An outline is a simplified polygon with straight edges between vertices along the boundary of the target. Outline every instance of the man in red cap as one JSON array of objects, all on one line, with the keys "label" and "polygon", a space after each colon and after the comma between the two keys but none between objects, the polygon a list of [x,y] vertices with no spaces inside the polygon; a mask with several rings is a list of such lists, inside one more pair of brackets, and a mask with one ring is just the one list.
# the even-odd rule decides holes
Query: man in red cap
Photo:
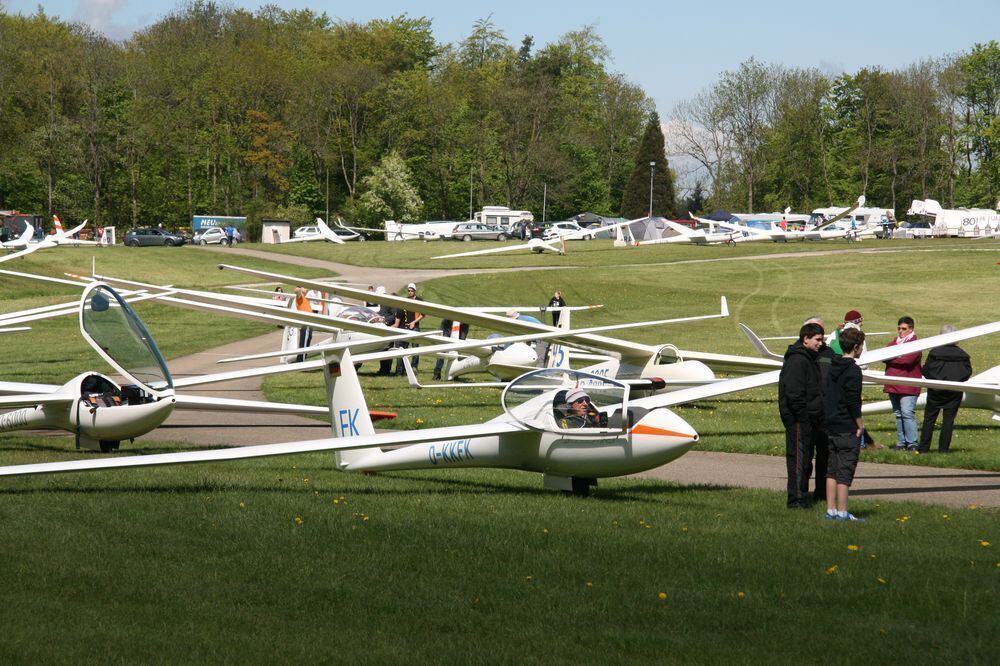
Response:
[{"label": "man in red cap", "polygon": [[[838,355],[844,354],[839,341],[840,334],[844,329],[851,328],[855,328],[861,331],[863,319],[862,314],[858,311],[852,309],[845,314],[844,319],[844,323],[835,330],[828,341],[830,348]],[[863,352],[868,350],[864,347]]]}]

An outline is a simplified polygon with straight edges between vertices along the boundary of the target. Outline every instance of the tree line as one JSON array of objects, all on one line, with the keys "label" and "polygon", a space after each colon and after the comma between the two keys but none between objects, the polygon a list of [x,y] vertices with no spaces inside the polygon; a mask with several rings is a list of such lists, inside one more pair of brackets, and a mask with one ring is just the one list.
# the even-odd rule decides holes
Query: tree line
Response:
[{"label": "tree line", "polygon": [[912,199],[934,198],[947,207],[996,207],[1000,191],[1000,45],[995,41],[975,45],[967,52],[920,62],[895,72],[875,67],[831,77],[814,69],[786,68],[749,59],[733,71],[723,72],[712,86],[674,108],[668,134],[672,154],[684,155],[698,166],[698,181],[686,203],[694,208],[714,206],[740,211],[810,210],[816,207],[848,203],[864,193],[870,205],[885,206],[904,214]]},{"label": "tree line", "polygon": [[242,214],[254,218],[277,216],[304,223],[316,215],[376,223],[384,220],[463,219],[486,203],[530,209],[556,220],[583,210],[618,215],[639,143],[654,107],[642,89],[608,68],[609,50],[591,27],[571,32],[538,49],[529,35],[516,47],[487,19],[477,21],[460,44],[436,43],[429,19],[404,16],[364,23],[341,21],[307,10],[283,10],[270,5],[254,12],[195,0],[120,43],[87,27],[49,17],[40,9],[30,17],[0,12],[0,206],[127,228],[144,224],[185,225],[193,214]]}]

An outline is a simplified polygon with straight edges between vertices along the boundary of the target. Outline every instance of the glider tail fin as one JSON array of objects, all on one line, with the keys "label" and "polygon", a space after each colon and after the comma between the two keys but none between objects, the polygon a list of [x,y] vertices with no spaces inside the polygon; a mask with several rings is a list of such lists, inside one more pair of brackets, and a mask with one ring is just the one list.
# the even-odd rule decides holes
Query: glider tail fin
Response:
[{"label": "glider tail fin", "polygon": [[64,230],[60,219],[57,215],[53,215],[53,219],[54,227],[58,235],[59,234],[63,234]]},{"label": "glider tail fin", "polygon": [[[569,356],[569,350],[564,346],[554,341],[549,347],[548,352],[547,367],[555,368],[570,369]],[[558,329],[570,330],[570,326],[571,310],[565,309],[559,313]]]},{"label": "glider tail fin", "polygon": [[[332,431],[335,438],[347,438],[375,434],[367,405],[348,349],[324,352],[324,379],[326,384]],[[347,469],[353,461],[371,453],[360,449],[359,451],[335,452],[337,469]]]}]

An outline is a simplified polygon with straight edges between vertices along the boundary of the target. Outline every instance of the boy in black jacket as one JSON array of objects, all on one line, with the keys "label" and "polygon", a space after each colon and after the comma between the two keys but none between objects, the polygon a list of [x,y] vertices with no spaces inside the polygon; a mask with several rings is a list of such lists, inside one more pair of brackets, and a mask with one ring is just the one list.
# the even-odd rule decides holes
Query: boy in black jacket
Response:
[{"label": "boy in black jacket", "polygon": [[826,520],[863,521],[847,512],[848,492],[857,467],[863,428],[861,410],[862,373],[854,361],[863,351],[865,334],[858,329],[851,328],[843,331],[840,338],[843,356],[834,358],[825,381],[823,396],[825,422],[829,443],[829,454],[826,498],[827,502]]},{"label": "boy in black jacket", "polygon": [[812,470],[812,462],[818,431],[822,426],[823,408],[818,352],[824,341],[824,329],[816,323],[806,323],[801,327],[798,340],[788,347],[779,376],[779,412],[786,432],[787,508],[808,508],[810,504],[809,481]]}]

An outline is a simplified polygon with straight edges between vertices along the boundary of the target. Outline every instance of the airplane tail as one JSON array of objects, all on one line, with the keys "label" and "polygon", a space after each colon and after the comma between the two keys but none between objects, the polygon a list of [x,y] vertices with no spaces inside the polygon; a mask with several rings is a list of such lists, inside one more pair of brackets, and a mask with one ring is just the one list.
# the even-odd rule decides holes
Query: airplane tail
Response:
[{"label": "airplane tail", "polygon": [[64,231],[61,221],[57,215],[53,215],[53,221],[55,230],[57,234],[62,235]]},{"label": "airplane tail", "polygon": [[[548,352],[547,367],[565,369],[570,369],[570,356],[568,348],[556,342],[552,342],[549,347]],[[565,309],[560,312],[558,326],[559,329],[570,330],[570,320],[571,310]]]},{"label": "airplane tail", "polygon": [[[324,380],[326,384],[332,431],[334,438],[348,438],[375,434],[368,408],[348,349],[324,352]],[[356,451],[339,451],[335,453],[336,467],[341,470],[349,468],[351,463],[363,457],[370,455],[369,451],[360,450]]]},{"label": "airplane tail", "polygon": [[321,234],[326,240],[339,244],[344,244],[344,242],[322,219],[317,217],[315,221]]},{"label": "airplane tail", "polygon": [[775,353],[770,350],[759,336],[747,326],[741,322],[738,326],[758,352],[762,358],[778,360],[782,360],[783,356]]}]

